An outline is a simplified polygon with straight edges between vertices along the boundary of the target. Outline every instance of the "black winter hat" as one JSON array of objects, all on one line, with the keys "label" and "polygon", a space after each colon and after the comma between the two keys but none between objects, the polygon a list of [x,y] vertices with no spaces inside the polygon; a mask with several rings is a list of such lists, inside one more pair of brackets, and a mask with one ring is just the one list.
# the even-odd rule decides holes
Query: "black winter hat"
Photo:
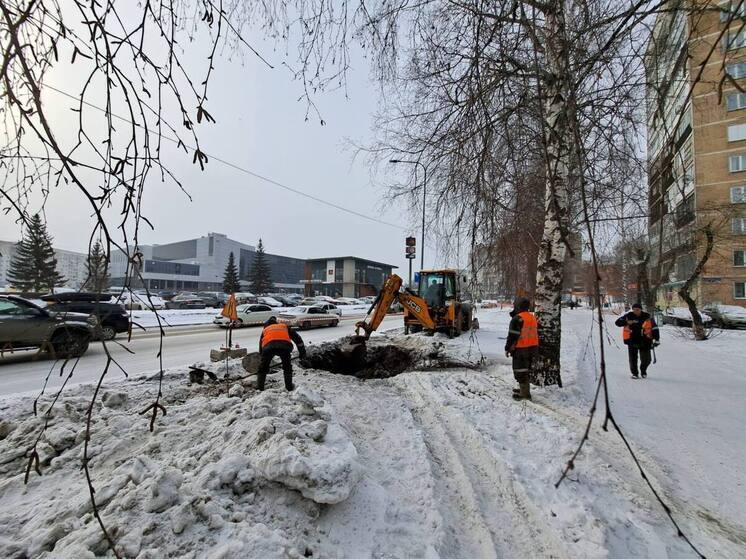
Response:
[{"label": "black winter hat", "polygon": [[642,309],[643,308],[641,304],[636,302],[632,306],[633,309],[636,308]]},{"label": "black winter hat", "polygon": [[526,298],[522,297],[518,297],[514,303],[514,307],[518,312],[528,311],[530,307],[530,301]]}]

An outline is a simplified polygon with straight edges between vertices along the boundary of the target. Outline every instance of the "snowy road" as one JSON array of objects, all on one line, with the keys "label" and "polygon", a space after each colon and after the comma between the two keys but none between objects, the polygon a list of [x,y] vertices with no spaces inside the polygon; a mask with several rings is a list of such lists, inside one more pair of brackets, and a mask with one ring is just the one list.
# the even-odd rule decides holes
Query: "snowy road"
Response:
[{"label": "snowy road", "polygon": [[[217,348],[225,340],[225,331],[210,325],[199,325],[169,329],[164,339],[163,363],[164,369],[208,360],[210,348]],[[51,368],[55,366],[55,372],[50,376],[49,387],[58,387],[63,381],[57,373],[61,365],[51,360],[34,361],[24,358],[0,360],[0,396],[23,392],[39,390]],[[116,340],[122,344],[108,342],[108,346],[112,355],[129,375],[149,374],[158,371],[159,334],[153,332],[134,335],[130,343],[126,343],[126,336]],[[91,343],[90,349],[79,361],[69,384],[95,381],[101,373],[106,360],[106,355],[101,342]],[[337,338],[353,333],[355,323],[360,317],[342,318],[339,327],[308,330],[301,333],[304,341],[313,343]],[[257,348],[261,327],[250,327],[234,331],[234,342],[254,352]],[[390,316],[383,321],[382,329],[400,326],[402,322],[401,316]],[[112,370],[108,375],[113,380],[124,377],[120,371]]]}]

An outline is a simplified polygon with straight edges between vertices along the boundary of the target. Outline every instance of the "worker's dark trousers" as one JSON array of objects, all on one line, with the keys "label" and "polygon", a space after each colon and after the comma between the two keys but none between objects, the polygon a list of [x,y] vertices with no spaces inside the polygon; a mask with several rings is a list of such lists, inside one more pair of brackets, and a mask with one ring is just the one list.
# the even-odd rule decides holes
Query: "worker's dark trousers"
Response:
[{"label": "worker's dark trousers", "polygon": [[640,367],[640,371],[646,374],[648,368],[651,362],[651,350],[647,347],[640,347],[629,344],[628,349],[629,361],[631,374],[634,376],[638,376],[638,354],[639,352]]},{"label": "worker's dark trousers", "polygon": [[291,349],[275,348],[262,349],[260,367],[259,365],[257,386],[258,390],[264,390],[265,382],[271,361],[276,356],[280,357],[283,369],[285,386],[287,390],[291,390],[293,386],[292,378]]},{"label": "worker's dark trousers", "polygon": [[513,367],[514,377],[518,383],[529,382],[530,380],[530,375],[536,353],[535,348],[522,348],[513,350],[512,369]]}]

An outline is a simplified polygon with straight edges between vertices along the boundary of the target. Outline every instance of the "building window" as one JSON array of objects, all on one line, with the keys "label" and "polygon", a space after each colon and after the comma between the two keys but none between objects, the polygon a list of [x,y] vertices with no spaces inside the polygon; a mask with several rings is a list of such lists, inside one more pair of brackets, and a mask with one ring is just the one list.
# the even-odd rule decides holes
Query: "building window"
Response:
[{"label": "building window", "polygon": [[746,266],[746,250],[741,249],[733,251],[733,265],[736,267],[742,267]]},{"label": "building window", "polygon": [[734,282],[734,299],[746,299],[746,282]]},{"label": "building window", "polygon": [[729,2],[725,3],[720,6],[721,13],[720,14],[720,21],[725,22],[729,20],[734,21],[745,16],[746,16],[746,4],[740,0],[732,0]]},{"label": "building window", "polygon": [[739,186],[735,187],[731,187],[730,191],[731,203],[746,203],[746,186]]},{"label": "building window", "polygon": [[739,30],[739,31],[727,33],[723,38],[723,49],[727,51],[739,49],[746,46],[746,32],[743,30]]},{"label": "building window", "polygon": [[741,109],[746,108],[746,93],[742,93],[734,93],[726,95],[726,101],[727,111],[732,111]]},{"label": "building window", "polygon": [[741,235],[746,234],[746,218],[743,217],[739,218],[732,218],[732,230],[733,234]]},{"label": "building window", "polygon": [[730,172],[735,172],[746,171],[746,155],[735,155],[729,157],[729,168]]},{"label": "building window", "polygon": [[726,71],[731,77],[735,79],[739,79],[746,76],[746,62],[737,63],[726,65]]},{"label": "building window", "polygon": [[735,125],[728,126],[727,136],[729,142],[740,141],[746,139],[746,124],[737,124]]}]

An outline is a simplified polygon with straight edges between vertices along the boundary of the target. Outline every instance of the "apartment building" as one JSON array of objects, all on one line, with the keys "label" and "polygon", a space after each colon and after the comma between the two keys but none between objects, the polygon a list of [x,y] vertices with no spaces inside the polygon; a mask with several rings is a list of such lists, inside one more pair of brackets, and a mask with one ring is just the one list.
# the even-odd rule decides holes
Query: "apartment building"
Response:
[{"label": "apartment building", "polygon": [[[663,13],[656,20],[646,55],[649,179],[649,233],[652,249],[651,266],[652,284],[658,286],[658,303],[663,306],[680,304],[677,291],[690,276],[706,251],[708,231],[713,234],[713,249],[691,293],[699,304],[716,303],[746,306],[746,95],[738,87],[746,89],[746,3],[709,0],[685,0],[680,3],[685,9]],[[733,6],[739,6],[740,13],[732,14]]]}]

